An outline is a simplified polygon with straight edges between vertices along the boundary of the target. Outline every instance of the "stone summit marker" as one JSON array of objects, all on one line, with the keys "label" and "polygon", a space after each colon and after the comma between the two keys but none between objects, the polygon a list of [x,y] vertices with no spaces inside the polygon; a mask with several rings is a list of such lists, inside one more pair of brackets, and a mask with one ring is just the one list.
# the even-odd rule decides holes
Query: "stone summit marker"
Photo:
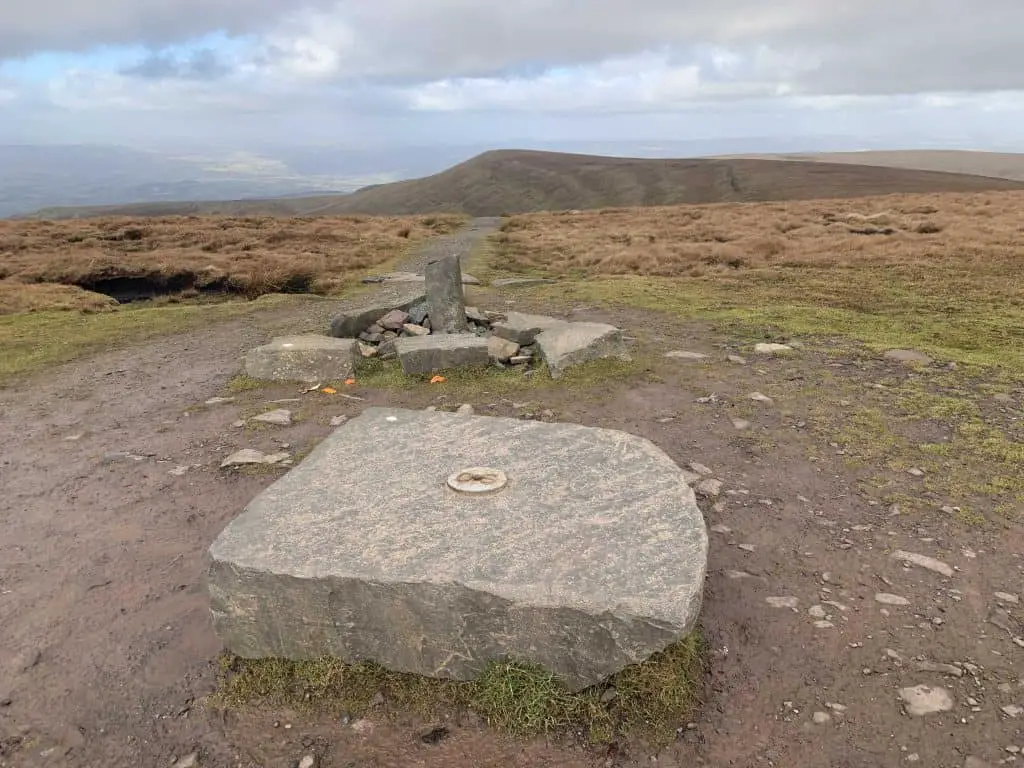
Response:
[{"label": "stone summit marker", "polygon": [[[684,472],[652,442],[623,432],[566,424],[372,407],[336,430],[294,469],[258,495],[212,544],[208,581],[214,625],[227,650],[242,657],[304,659],[331,656],[350,663],[371,660],[393,670],[440,678],[473,679],[495,658],[538,664],[561,677],[570,690],[581,690],[666,648],[692,631],[701,607],[708,547],[706,526]],[[390,482],[381,482],[381,466],[387,466]]]}]

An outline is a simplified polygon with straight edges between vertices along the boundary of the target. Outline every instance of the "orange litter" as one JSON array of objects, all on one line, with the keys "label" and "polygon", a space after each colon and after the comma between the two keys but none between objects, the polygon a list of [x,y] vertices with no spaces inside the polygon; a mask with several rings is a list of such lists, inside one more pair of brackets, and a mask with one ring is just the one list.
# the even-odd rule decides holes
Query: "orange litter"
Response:
[{"label": "orange litter", "polygon": [[337,390],[331,387],[324,387],[321,391],[322,393],[329,394],[336,394]]},{"label": "orange litter", "polygon": [[430,383],[433,384],[442,383],[446,382],[446,378],[442,376],[435,376],[430,379]]},{"label": "orange litter", "polygon": [[349,378],[344,381],[344,384],[348,386],[355,385],[357,381],[353,378]]}]

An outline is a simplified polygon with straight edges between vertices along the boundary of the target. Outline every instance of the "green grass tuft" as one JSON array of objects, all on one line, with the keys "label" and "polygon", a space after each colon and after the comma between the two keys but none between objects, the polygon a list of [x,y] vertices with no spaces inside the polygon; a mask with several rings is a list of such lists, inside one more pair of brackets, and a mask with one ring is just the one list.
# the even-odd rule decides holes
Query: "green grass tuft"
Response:
[{"label": "green grass tuft", "polygon": [[234,708],[246,706],[290,707],[303,711],[328,711],[360,716],[367,714],[377,694],[383,695],[389,709],[432,717],[451,710],[472,710],[494,728],[516,736],[556,735],[582,730],[593,743],[606,742],[620,736],[640,736],[662,744],[670,742],[692,714],[698,702],[707,651],[700,635],[696,632],[645,662],[631,666],[611,678],[607,684],[575,693],[568,692],[555,676],[536,666],[502,661],[491,662],[476,680],[466,683],[391,672],[371,663],[348,665],[331,658],[297,662],[274,659],[248,660],[223,656],[218,690],[209,701],[210,705]]}]

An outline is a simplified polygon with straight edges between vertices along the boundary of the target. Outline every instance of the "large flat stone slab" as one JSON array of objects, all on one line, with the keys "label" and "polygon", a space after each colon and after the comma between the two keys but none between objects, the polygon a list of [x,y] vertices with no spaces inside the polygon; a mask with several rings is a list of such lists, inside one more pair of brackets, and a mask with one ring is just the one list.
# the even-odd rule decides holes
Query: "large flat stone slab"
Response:
[{"label": "large flat stone slab", "polygon": [[351,339],[341,339],[318,335],[298,335],[273,338],[268,344],[250,350],[246,356],[245,363],[246,373],[250,378],[279,381],[294,381],[314,383],[340,380],[349,377],[354,370],[358,356],[357,340]]},{"label": "large flat stone slab", "polygon": [[536,343],[542,358],[548,366],[552,378],[560,378],[569,367],[599,359],[613,358],[628,361],[632,359],[622,331],[614,326],[602,323],[572,322],[559,325],[544,331],[536,337]]},{"label": "large flat stone slab", "polygon": [[471,334],[444,334],[415,337],[403,337],[395,340],[395,347],[404,374],[428,374],[453,368],[470,367],[486,367],[489,362],[488,344],[487,339]]},{"label": "large flat stone slab", "polygon": [[425,301],[425,293],[422,285],[416,284],[398,284],[393,287],[380,289],[378,294],[361,306],[340,313],[331,321],[330,336],[341,338],[354,338],[372,324],[392,310],[401,310],[407,312],[415,305]]},{"label": "large flat stone slab", "polygon": [[[708,548],[706,525],[682,470],[652,442],[626,433],[574,425],[401,409],[369,408],[326,438],[295,468],[256,497],[213,543],[208,583],[215,629],[229,651],[240,656],[303,659],[331,656],[350,662],[372,660],[391,669],[442,678],[474,679],[493,658],[538,663],[561,677],[572,690],[588,687],[678,641],[692,630],[701,607]],[[457,492],[446,485],[450,475],[482,464],[505,473],[505,487],[484,495]]]},{"label": "large flat stone slab", "polygon": [[[386,285],[391,284],[400,284],[419,283],[421,284],[425,282],[425,275],[408,272],[395,272],[382,275],[363,278],[362,282],[369,284],[377,283]],[[477,278],[467,273],[462,273],[461,279],[462,285],[480,285],[481,281]]]},{"label": "large flat stone slab", "polygon": [[522,346],[533,344],[537,336],[543,331],[565,325],[568,321],[546,316],[515,312],[506,312],[505,319],[492,323],[492,331],[494,335],[513,342]]}]

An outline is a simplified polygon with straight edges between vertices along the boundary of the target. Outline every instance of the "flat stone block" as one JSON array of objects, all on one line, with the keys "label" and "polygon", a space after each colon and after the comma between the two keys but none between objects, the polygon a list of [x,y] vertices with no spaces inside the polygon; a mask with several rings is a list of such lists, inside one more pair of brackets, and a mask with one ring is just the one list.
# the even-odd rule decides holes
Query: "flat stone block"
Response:
[{"label": "flat stone block", "polygon": [[598,359],[615,358],[625,361],[632,359],[622,331],[614,326],[600,323],[566,323],[544,331],[537,336],[536,343],[542,358],[548,366],[552,378],[560,378],[569,367]]},{"label": "flat stone block", "polygon": [[426,374],[453,368],[466,367],[486,367],[489,362],[488,346],[487,339],[471,334],[444,334],[415,337],[403,337],[395,340],[395,347],[403,372],[407,374]]},{"label": "flat stone block", "polygon": [[514,312],[506,312],[505,319],[492,323],[492,331],[494,335],[523,346],[534,343],[537,336],[543,331],[565,325],[568,321],[558,319],[553,317]]},{"label": "flat stone block", "polygon": [[503,278],[493,280],[491,284],[494,287],[525,287],[537,285],[555,284],[555,280],[543,278]]},{"label": "flat stone block", "polygon": [[355,338],[363,331],[392,310],[399,310],[407,312],[415,305],[426,300],[423,286],[414,284],[406,285],[399,284],[391,289],[380,289],[380,294],[363,306],[342,312],[333,319],[329,335],[340,338]]},{"label": "flat stone block", "polygon": [[243,657],[303,659],[331,656],[352,663],[371,660],[393,670],[463,680],[475,678],[492,659],[537,663],[561,677],[572,691],[592,686],[627,666],[644,660],[691,633],[701,606],[708,550],[705,522],[682,470],[652,442],[626,433],[577,425],[388,408],[370,408],[329,435],[296,467],[257,496],[211,545],[208,581],[214,626],[228,651]]},{"label": "flat stone block", "polygon": [[245,359],[245,372],[250,378],[279,381],[295,381],[314,383],[339,380],[349,377],[355,368],[358,353],[358,342],[354,339],[341,339],[317,335],[298,335],[275,338],[267,344],[250,350]]}]

